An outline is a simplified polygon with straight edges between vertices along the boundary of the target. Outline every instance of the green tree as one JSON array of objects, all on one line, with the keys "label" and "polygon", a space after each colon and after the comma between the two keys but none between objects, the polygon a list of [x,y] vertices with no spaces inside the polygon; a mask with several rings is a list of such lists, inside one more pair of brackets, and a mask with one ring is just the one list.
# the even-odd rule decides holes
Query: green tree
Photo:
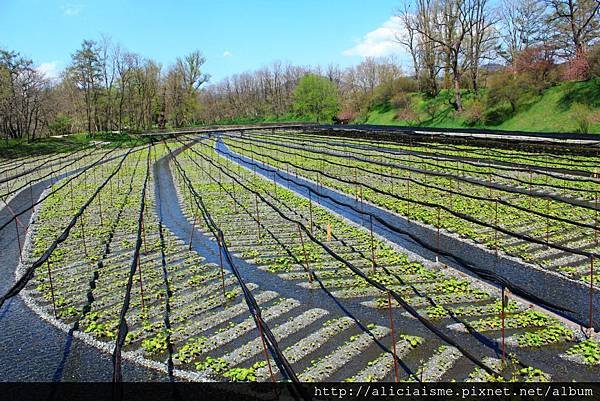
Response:
[{"label": "green tree", "polygon": [[330,121],[335,114],[339,111],[339,96],[337,87],[327,78],[313,74],[308,74],[300,79],[294,91],[294,111],[301,117],[307,117],[318,122],[325,121]]},{"label": "green tree", "polygon": [[72,54],[72,62],[68,71],[73,80],[83,92],[84,96],[87,125],[87,131],[91,134],[98,129],[98,98],[102,76],[102,69],[100,49],[96,42],[92,40],[84,40],[81,45],[81,48]]}]

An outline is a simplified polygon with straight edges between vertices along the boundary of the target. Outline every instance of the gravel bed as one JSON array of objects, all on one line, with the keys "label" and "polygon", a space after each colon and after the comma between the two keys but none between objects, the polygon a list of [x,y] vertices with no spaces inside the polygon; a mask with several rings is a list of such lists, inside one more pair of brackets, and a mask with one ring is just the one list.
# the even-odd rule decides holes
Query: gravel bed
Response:
[{"label": "gravel bed", "polygon": [[[319,360],[299,375],[299,380],[309,382],[320,381],[324,380],[336,371],[340,369],[351,360],[362,353],[364,349],[373,344],[374,340],[368,333],[363,333],[350,340],[336,349],[331,353]],[[371,332],[377,339],[381,339],[389,333],[389,329],[382,326],[376,326]]]},{"label": "gravel bed", "polygon": [[[274,328],[272,331],[277,340],[280,341],[294,333],[297,333],[317,320],[327,315],[329,312],[319,308],[315,308],[306,311],[290,320]],[[263,351],[262,340],[259,336],[230,353],[223,356],[223,359],[231,365],[237,365],[258,354]],[[290,353],[283,351],[290,362],[288,355]]]},{"label": "gravel bed", "polygon": [[[394,361],[393,354],[385,352],[381,354],[378,358],[368,363],[367,366],[355,375],[351,377],[349,381],[363,382],[380,381],[384,379],[394,368]],[[396,354],[399,359],[406,357],[416,346],[412,345],[409,341],[401,337],[396,343]],[[418,338],[420,342],[422,339]]]},{"label": "gravel bed", "polygon": [[441,346],[436,352],[424,365],[417,374],[421,379],[422,381],[429,382],[436,382],[441,380],[445,372],[449,370],[463,355],[457,348],[449,346]]}]

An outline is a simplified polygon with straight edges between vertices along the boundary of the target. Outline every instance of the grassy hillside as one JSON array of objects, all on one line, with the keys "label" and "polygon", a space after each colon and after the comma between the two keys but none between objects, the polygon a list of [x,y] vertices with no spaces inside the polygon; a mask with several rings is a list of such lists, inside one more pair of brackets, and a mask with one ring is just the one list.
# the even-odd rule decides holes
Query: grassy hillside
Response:
[{"label": "grassy hillside", "polygon": [[419,94],[410,94],[411,104],[408,110],[395,108],[388,104],[373,108],[368,114],[366,123],[371,124],[396,125],[413,125],[433,127],[455,128],[466,127],[529,131],[554,132],[581,132],[582,119],[589,123],[588,133],[600,133],[600,77],[586,82],[565,82],[545,90],[541,95],[528,97],[512,114],[494,123],[481,122],[475,117],[485,111],[486,92],[482,91],[477,97],[471,93],[464,93],[464,113],[456,114],[448,101],[450,94],[443,90],[437,98],[425,99]]}]

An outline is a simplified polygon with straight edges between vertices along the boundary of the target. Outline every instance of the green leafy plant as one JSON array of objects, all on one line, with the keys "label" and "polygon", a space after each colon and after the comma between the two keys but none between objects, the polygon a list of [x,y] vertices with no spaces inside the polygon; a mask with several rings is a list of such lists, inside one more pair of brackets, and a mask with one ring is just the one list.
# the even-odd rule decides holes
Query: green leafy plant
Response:
[{"label": "green leafy plant", "polygon": [[600,344],[596,341],[592,339],[588,339],[574,346],[567,351],[567,354],[572,355],[577,355],[582,357],[586,364],[596,365],[600,364]]},{"label": "green leafy plant", "polygon": [[159,332],[154,336],[143,340],[141,345],[145,352],[151,355],[166,351],[168,343],[168,332],[166,329]]},{"label": "green leafy plant", "polygon": [[242,368],[238,367],[230,369],[222,375],[228,378],[232,381],[237,382],[252,382],[256,381],[256,370],[267,365],[265,361],[261,361],[254,364],[249,368]]},{"label": "green leafy plant", "polygon": [[187,341],[178,351],[173,357],[174,359],[179,361],[183,363],[188,363],[204,352],[204,350],[209,343],[207,337],[202,336],[200,337],[192,338]]},{"label": "green leafy plant", "polygon": [[196,370],[204,370],[209,369],[216,373],[223,373],[228,369],[229,365],[223,358],[216,358],[209,356],[202,362],[197,362],[195,365]]}]

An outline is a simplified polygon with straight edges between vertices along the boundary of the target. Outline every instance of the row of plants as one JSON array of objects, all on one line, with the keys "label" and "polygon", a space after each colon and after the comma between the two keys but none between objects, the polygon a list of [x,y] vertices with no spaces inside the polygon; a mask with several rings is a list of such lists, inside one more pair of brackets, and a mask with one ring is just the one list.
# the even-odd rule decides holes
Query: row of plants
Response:
[{"label": "row of plants", "polygon": [[597,160],[591,158],[588,165],[592,171],[580,171],[576,169],[582,165],[586,165],[586,161],[576,161],[566,166],[559,161],[560,157],[546,153],[542,153],[543,160],[537,163],[527,163],[514,167],[486,157],[494,150],[480,148],[481,155],[477,157],[463,157],[437,152],[433,155],[421,152],[418,148],[403,149],[371,142],[368,146],[355,144],[350,140],[317,139],[313,136],[306,139],[287,136],[276,136],[259,133],[252,133],[250,139],[258,146],[270,146],[277,151],[277,146],[286,145],[280,152],[286,149],[303,150],[334,156],[352,156],[361,160],[370,160],[377,163],[376,168],[381,172],[386,172],[390,166],[397,165],[410,169],[427,173],[440,173],[449,174],[460,180],[467,178],[473,179],[481,185],[502,184],[511,188],[520,188],[525,190],[542,189],[575,198],[581,197],[594,201],[594,191],[598,191],[598,183],[590,179],[598,172]]},{"label": "row of plants", "polygon": [[5,168],[0,167],[0,198],[6,201],[11,196],[21,190],[27,191],[31,185],[42,180],[55,179],[59,176],[65,174],[72,174],[81,170],[92,164],[101,160],[109,154],[111,158],[121,156],[126,152],[123,150],[111,151],[110,149],[100,148],[75,152],[55,158],[28,158],[16,163],[7,164]]},{"label": "row of plants", "polygon": [[[283,219],[269,206],[213,165],[211,161],[263,196],[291,217],[301,220],[308,228],[312,224],[314,235],[348,260],[362,261],[361,269],[373,279],[390,286],[395,285],[389,274],[397,274],[404,278],[417,279],[423,294],[406,298],[416,305],[426,306],[435,296],[446,297],[444,305],[457,309],[471,306],[470,314],[465,311],[464,316],[477,316],[476,303],[482,308],[482,314],[494,313],[498,301],[484,291],[466,281],[447,276],[444,272],[432,269],[412,260],[386,243],[374,237],[373,246],[368,231],[351,225],[319,206],[280,187],[275,187],[273,183],[218,156],[212,149],[213,144],[197,145],[181,154],[179,158],[184,170],[188,172],[196,191],[200,193],[212,216],[223,231],[232,251],[251,262],[261,264],[265,270],[302,285],[308,281],[305,262],[309,261],[309,267],[322,279],[322,283],[336,296],[339,289],[355,290],[354,302],[374,302],[380,295],[361,296],[360,290],[368,289],[363,280],[359,280],[342,264],[332,259],[322,248],[311,242],[305,234],[301,240],[296,225]],[[338,369],[329,363],[331,353],[315,359],[312,365],[303,364],[306,377],[318,380],[329,377]],[[189,205],[189,194],[180,190],[183,205]],[[317,354],[316,348],[304,345],[308,354]],[[373,272],[371,249],[375,255],[376,267]],[[187,207],[188,217],[193,216],[195,211],[192,207]],[[277,232],[276,237],[269,234],[271,228]],[[523,305],[518,305],[515,310],[524,310]],[[472,300],[465,300],[465,296],[474,296]],[[402,282],[396,281],[397,285],[402,286]],[[180,188],[184,185],[179,181]]]},{"label": "row of plants", "polygon": [[[359,139],[355,138],[328,136],[324,137],[320,134],[295,133],[293,137],[307,143],[316,142],[325,139],[330,143],[336,143],[344,145],[358,145],[364,147],[386,148],[425,154],[434,157],[438,155],[450,156],[467,160],[482,160],[499,163],[505,162],[542,167],[553,166],[562,168],[581,169],[594,172],[597,167],[597,159],[593,156],[585,156],[574,154],[567,154],[557,151],[530,147],[526,144],[519,149],[518,143],[514,149],[475,146],[471,145],[450,144],[442,142],[421,142],[415,139],[401,139],[394,141],[383,141],[363,138]],[[276,136],[291,139],[289,132],[282,131],[272,133]]]},{"label": "row of plants", "polygon": [[[39,268],[28,290],[36,303],[49,314],[53,313],[53,298],[58,311],[57,318],[67,323],[79,322],[79,330],[103,342],[112,343],[116,337],[119,311],[121,307],[135,241],[142,186],[146,170],[146,159],[155,160],[166,154],[166,148],[158,144],[149,151],[128,158],[112,186],[106,186],[100,194],[102,202],[93,202],[81,220],[82,232],[79,223],[65,242],[56,250],[62,250],[51,261],[49,270]],[[174,348],[174,355],[184,355],[189,340],[202,337],[209,343],[239,324],[236,320],[248,313],[236,281],[229,273],[225,274],[225,296],[222,292],[221,270],[217,264],[204,262],[204,258],[169,231],[164,228],[164,244],[160,241],[152,175],[146,195],[147,207],[144,216],[142,254],[132,287],[130,308],[126,318],[129,329],[126,339],[126,350],[157,361],[167,361],[169,344]],[[73,201],[61,191],[43,203],[37,220],[34,224],[33,244],[35,248],[29,256],[29,261],[43,250],[84,200],[106,176],[98,174],[93,178],[89,174],[87,181],[73,182]],[[222,377],[237,381],[253,380],[253,375],[234,365]],[[214,363],[199,366],[201,358],[194,358],[179,366],[185,370],[203,370],[212,375]],[[276,295],[266,292],[258,299],[265,303],[272,302]],[[82,314],[83,307],[92,295],[93,300],[87,313]],[[162,268],[162,251],[168,273],[166,283]],[[171,305],[171,314],[166,313],[166,301]],[[248,336],[257,337],[256,327]],[[250,283],[249,288],[256,289],[256,285]],[[49,271],[52,277],[51,287]]]},{"label": "row of plants", "polygon": [[[244,148],[235,140],[229,138],[226,142],[236,151],[285,171],[290,169],[287,162],[320,172],[315,173],[297,169],[291,171],[321,184],[344,192],[359,200],[363,199],[410,218],[477,241],[493,249],[499,249],[528,261],[576,278],[582,278],[589,267],[585,257],[548,248],[543,245],[522,241],[514,241],[513,237],[465,220],[439,208],[416,205],[413,200],[429,202],[472,217],[480,221],[500,226],[554,244],[598,252],[600,245],[595,244],[595,235],[589,229],[549,218],[540,218],[533,214],[496,202],[487,189],[462,183],[455,191],[484,197],[490,201],[482,201],[459,195],[447,195],[444,190],[456,187],[456,183],[451,179],[409,173],[411,179],[441,188],[437,190],[407,181],[406,173],[393,179],[382,178],[377,173],[357,175],[355,168],[359,166],[369,169],[369,163],[338,157],[340,165],[333,165],[304,157],[311,150],[295,151],[292,155],[285,153],[259,153],[267,150],[250,149],[244,141]],[[511,195],[510,202],[543,213],[562,218],[568,216],[573,221],[584,222],[594,225],[597,221],[597,212],[582,208],[524,195]],[[568,262],[579,263],[569,272],[560,269]],[[395,194],[409,201],[405,201],[383,193]],[[375,186],[382,194],[364,185]],[[325,178],[321,171],[337,179]],[[552,250],[550,259],[544,255]]]}]

